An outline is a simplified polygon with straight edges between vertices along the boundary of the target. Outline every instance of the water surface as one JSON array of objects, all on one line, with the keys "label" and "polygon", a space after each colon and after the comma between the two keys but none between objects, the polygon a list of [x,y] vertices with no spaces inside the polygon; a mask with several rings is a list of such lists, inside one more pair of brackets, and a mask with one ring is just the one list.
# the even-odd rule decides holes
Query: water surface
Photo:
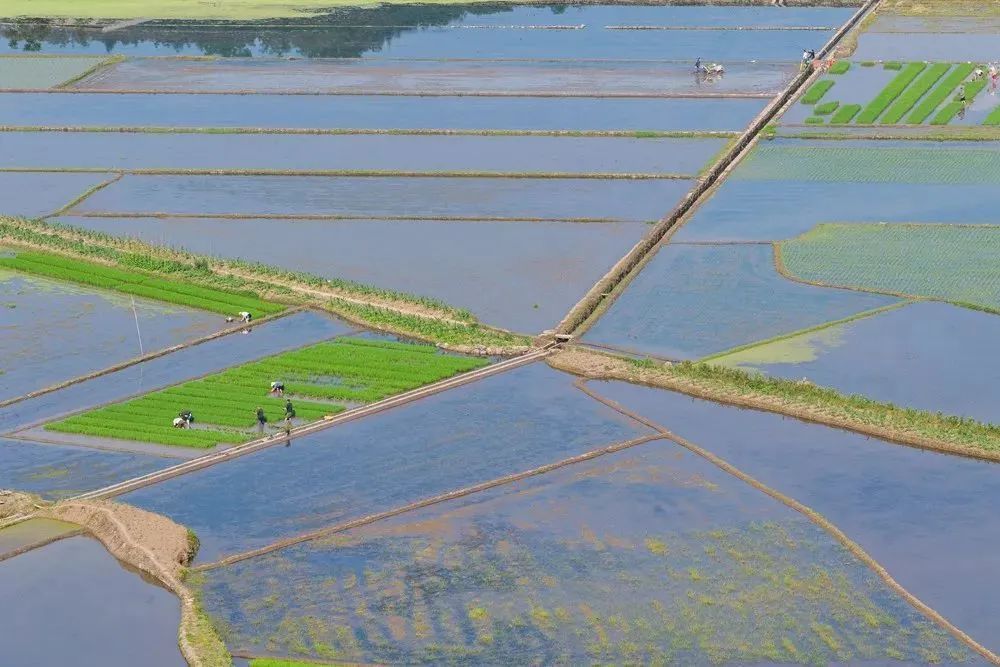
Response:
[{"label": "water surface", "polygon": [[109,179],[111,174],[73,173],[28,173],[2,172],[0,176],[0,215],[13,216],[36,217],[50,214],[71,202],[90,188]]}]

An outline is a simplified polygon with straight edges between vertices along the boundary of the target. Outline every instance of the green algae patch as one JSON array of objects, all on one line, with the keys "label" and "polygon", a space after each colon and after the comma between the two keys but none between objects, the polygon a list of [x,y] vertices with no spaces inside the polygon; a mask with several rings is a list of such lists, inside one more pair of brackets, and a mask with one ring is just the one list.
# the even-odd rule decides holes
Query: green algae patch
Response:
[{"label": "green algae patch", "polygon": [[768,343],[764,343],[736,352],[716,357],[712,360],[714,363],[726,366],[753,366],[780,363],[804,363],[816,360],[823,351],[843,344],[843,324]]},{"label": "green algae patch", "polygon": [[1000,226],[984,225],[911,224],[820,224],[802,236],[778,243],[782,265],[791,277],[812,283],[940,300],[963,306],[1000,313],[1000,273],[996,268],[1000,262]]}]

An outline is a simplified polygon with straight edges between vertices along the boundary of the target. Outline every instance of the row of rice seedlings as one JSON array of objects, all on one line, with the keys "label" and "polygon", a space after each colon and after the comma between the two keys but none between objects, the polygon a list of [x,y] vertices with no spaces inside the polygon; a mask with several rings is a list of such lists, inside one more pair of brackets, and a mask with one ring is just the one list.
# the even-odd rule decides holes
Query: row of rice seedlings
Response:
[{"label": "row of rice seedlings", "polygon": [[925,63],[914,62],[907,65],[862,111],[857,117],[856,122],[860,124],[873,124],[890,104],[895,101],[917,76],[921,74],[926,67]]},{"label": "row of rice seedlings", "polygon": [[833,115],[831,119],[831,124],[849,124],[861,110],[862,106],[859,104],[847,104],[839,107],[839,109]]},{"label": "row of rice seedlings", "polygon": [[818,103],[823,97],[833,86],[835,82],[829,79],[824,79],[813,84],[802,97],[801,103],[806,105]]},{"label": "row of rice seedlings", "polygon": [[284,309],[281,305],[266,302],[249,293],[229,292],[187,284],[154,276],[136,271],[116,268],[54,254],[35,251],[19,251],[12,257],[0,257],[0,267],[101,288],[224,314],[232,314],[244,310],[263,315],[276,313]]},{"label": "row of rice seedlings", "polygon": [[850,61],[844,60],[839,60],[832,65],[828,70],[828,73],[834,75],[840,75],[845,73],[850,70],[851,65]]},{"label": "row of rice seedlings", "polygon": [[907,119],[907,124],[922,124],[972,73],[975,67],[972,63],[963,63],[958,65],[947,74],[941,81],[913,110]]},{"label": "row of rice seedlings", "polygon": [[832,114],[839,106],[839,101],[831,101],[815,105],[813,112],[816,116],[823,116]]},{"label": "row of rice seedlings", "polygon": [[[335,401],[371,402],[485,365],[488,360],[442,354],[431,346],[385,341],[373,341],[348,338],[287,352],[124,402],[104,407],[46,426],[49,430],[183,446],[209,447],[217,443],[239,443],[252,439],[256,408],[260,407],[269,421],[276,422],[284,417],[284,399],[268,395],[271,381],[282,381],[299,419],[309,422],[343,411],[344,405],[303,400],[307,398]],[[194,411],[196,429],[174,429],[171,422],[182,410]]]},{"label": "row of rice seedlings", "polygon": [[944,63],[931,64],[912,84],[908,86],[888,109],[879,122],[883,124],[897,124],[903,117],[941,78],[951,68],[950,64]]},{"label": "row of rice seedlings", "polygon": [[965,107],[964,102],[952,101],[942,107],[930,122],[931,125],[938,126],[948,125]]}]

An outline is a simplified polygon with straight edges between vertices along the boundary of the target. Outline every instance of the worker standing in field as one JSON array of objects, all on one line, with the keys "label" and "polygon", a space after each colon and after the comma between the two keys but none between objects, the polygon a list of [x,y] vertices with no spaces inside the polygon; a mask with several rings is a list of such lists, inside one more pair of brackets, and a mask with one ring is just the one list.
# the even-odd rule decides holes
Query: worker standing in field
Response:
[{"label": "worker standing in field", "polygon": [[285,405],[285,412],[284,416],[285,428],[285,432],[286,436],[290,436],[290,432],[292,427],[292,421],[296,414],[294,408],[290,399],[287,399]]},{"label": "worker standing in field", "polygon": [[256,409],[256,414],[255,414],[258,432],[260,434],[264,434],[265,426],[267,422],[267,418],[262,408],[258,406]]}]

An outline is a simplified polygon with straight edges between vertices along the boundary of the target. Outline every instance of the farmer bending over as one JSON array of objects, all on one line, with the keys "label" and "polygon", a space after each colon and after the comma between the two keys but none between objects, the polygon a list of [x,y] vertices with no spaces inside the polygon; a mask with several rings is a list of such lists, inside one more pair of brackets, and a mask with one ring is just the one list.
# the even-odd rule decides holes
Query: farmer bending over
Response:
[{"label": "farmer bending over", "polygon": [[283,382],[277,381],[273,381],[270,385],[270,393],[280,395],[278,396],[283,396],[284,390],[285,388]]},{"label": "farmer bending over", "polygon": [[246,323],[251,322],[252,318],[252,314],[247,311],[241,311],[239,314],[241,322]]}]

